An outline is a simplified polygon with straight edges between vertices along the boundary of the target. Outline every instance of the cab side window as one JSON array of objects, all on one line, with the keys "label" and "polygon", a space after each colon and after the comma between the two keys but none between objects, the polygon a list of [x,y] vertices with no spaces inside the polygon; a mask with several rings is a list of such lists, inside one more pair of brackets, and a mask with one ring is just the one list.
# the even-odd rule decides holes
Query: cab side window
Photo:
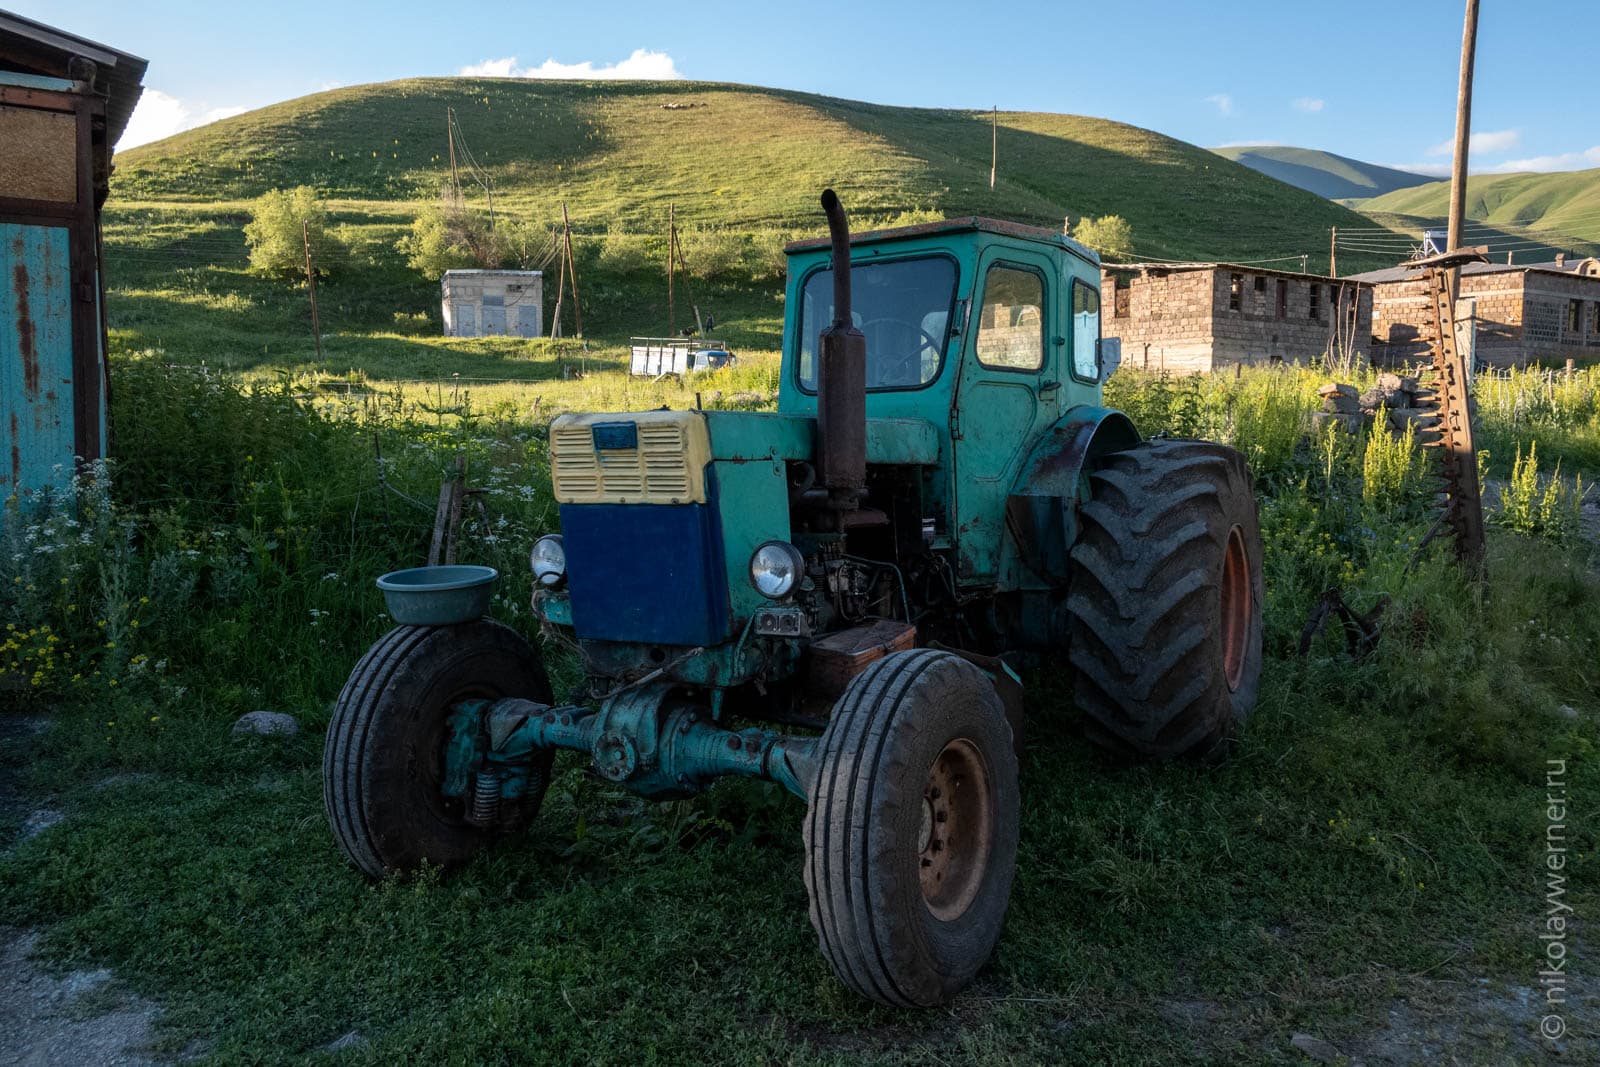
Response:
[{"label": "cab side window", "polygon": [[994,265],[988,269],[976,340],[976,352],[980,363],[986,366],[1014,370],[1037,370],[1042,366],[1045,348],[1044,279],[1040,273],[1028,269],[1004,265]]},{"label": "cab side window", "polygon": [[1072,315],[1073,331],[1073,345],[1072,360],[1074,376],[1085,382],[1098,382],[1100,372],[1098,346],[1100,335],[1100,302],[1098,290],[1075,278],[1073,285]]}]

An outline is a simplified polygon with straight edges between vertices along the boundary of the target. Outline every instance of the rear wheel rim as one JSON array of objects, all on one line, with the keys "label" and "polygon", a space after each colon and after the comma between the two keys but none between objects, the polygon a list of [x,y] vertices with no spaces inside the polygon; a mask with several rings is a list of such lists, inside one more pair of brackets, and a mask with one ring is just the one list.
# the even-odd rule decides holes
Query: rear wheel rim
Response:
[{"label": "rear wheel rim", "polygon": [[1230,692],[1237,691],[1242,680],[1253,620],[1254,604],[1251,587],[1250,566],[1241,526],[1231,527],[1225,552],[1220,590],[1220,607],[1223,660],[1226,681]]},{"label": "rear wheel rim", "polygon": [[963,915],[976,898],[987,870],[994,839],[995,805],[988,766],[977,746],[968,739],[958,738],[949,742],[932,762],[922,800],[921,832],[918,839],[920,888],[929,911],[940,921],[951,921]]}]

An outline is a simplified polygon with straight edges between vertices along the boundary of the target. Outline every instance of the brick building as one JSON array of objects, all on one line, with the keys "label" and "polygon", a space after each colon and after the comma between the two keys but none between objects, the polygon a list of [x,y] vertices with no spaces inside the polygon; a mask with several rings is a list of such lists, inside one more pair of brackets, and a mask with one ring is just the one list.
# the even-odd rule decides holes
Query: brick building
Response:
[{"label": "brick building", "polygon": [[1372,286],[1367,283],[1312,274],[1272,270],[1225,263],[1106,264],[1102,272],[1102,336],[1121,338],[1123,365],[1188,373],[1203,372],[1243,363],[1309,360],[1329,352],[1367,351],[1371,340]]},{"label": "brick building", "polygon": [[[1534,362],[1557,363],[1569,358],[1600,358],[1600,259],[1562,259],[1532,264],[1470,264],[1463,269],[1460,297],[1474,302],[1477,360],[1506,367]],[[1427,357],[1430,346],[1420,338],[1430,331],[1431,312],[1426,290],[1418,272],[1399,267],[1353,276],[1374,286],[1373,330],[1375,337],[1374,358],[1394,364]]]}]

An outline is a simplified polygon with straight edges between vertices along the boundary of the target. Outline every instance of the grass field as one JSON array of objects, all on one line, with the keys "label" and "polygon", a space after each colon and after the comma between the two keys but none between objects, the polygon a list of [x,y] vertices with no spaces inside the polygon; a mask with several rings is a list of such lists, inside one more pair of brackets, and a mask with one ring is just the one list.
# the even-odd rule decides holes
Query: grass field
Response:
[{"label": "grass field", "polygon": [[404,216],[418,200],[436,196],[447,175],[445,108],[454,106],[462,133],[494,186],[499,210],[536,223],[553,223],[564,200],[581,232],[663,233],[668,204],[676,204],[680,225],[778,233],[820,231],[816,195],[832,184],[861,223],[905,216],[983,214],[1058,227],[1065,216],[1120,214],[1133,224],[1134,254],[1146,258],[1259,258],[1309,254],[1323,261],[1330,227],[1371,225],[1355,213],[1191,145],[1136,127],[1083,116],[1017,112],[999,115],[999,182],[989,190],[990,130],[986,113],[890,107],[750,86],[686,82],[555,82],[454,78],[410,80],[334,90],[258,110],[117,155],[116,199],[201,203],[247,199],[273,188],[306,184],[379,213]]},{"label": "grass field", "polygon": [[[115,374],[120,463],[112,489],[86,488],[77,518],[8,526],[0,562],[0,606],[9,620],[0,673],[14,709],[53,710],[53,728],[0,754],[27,801],[2,831],[13,838],[28,805],[64,811],[65,821],[0,853],[0,923],[44,928],[51,959],[108,965],[163,1008],[163,1047],[236,1063],[297,1061],[352,1030],[366,1041],[340,1055],[356,1061],[553,1062],[1289,1062],[1291,1034],[1312,1032],[1351,1054],[1437,1044],[1474,1063],[1527,1059],[1541,1050],[1516,989],[1536,982],[1546,759],[1562,759],[1573,795],[1594,795],[1600,708],[1600,586],[1592,546],[1559,523],[1536,534],[1493,528],[1488,592],[1464,583],[1437,545],[1413,572],[1403,568],[1431,518],[1417,457],[1390,439],[1309,438],[1303,431],[1319,377],[1305,370],[1184,381],[1119,376],[1108,394],[1146,427],[1228,439],[1250,455],[1262,500],[1268,596],[1268,662],[1262,700],[1236,751],[1221,765],[1124,766],[1081,741],[1061,662],[1033,672],[1020,869],[1006,935],[990,968],[947,1010],[912,1015],[868,1007],[843,993],[814,948],[800,877],[799,807],[771,787],[728,782],[697,801],[647,806],[566,764],[535,829],[455,874],[370,887],[340,861],[321,813],[319,752],[331,700],[361,649],[387,627],[371,577],[422,554],[438,472],[466,448],[475,482],[489,487],[490,522],[472,528],[467,554],[512,576],[494,613],[526,627],[525,547],[553,523],[540,417],[490,404],[325,403],[287,378],[274,385],[128,358]],[[1600,372],[1588,371],[1557,395],[1532,373],[1484,401],[1485,438],[1495,451],[1539,439],[1541,459],[1595,477]],[[1303,661],[1293,651],[1313,600],[1334,586],[1360,609],[1391,595],[1379,652],[1355,664],[1329,635]],[[259,707],[293,712],[305,730],[292,740],[231,741],[231,719]],[[1568,900],[1582,913],[1595,905],[1594,827],[1574,827]],[[1570,1056],[1592,1047],[1592,1005],[1574,1011]],[[392,494],[377,487],[372,435],[379,435]],[[611,400],[605,374],[565,385]],[[1579,976],[1593,974],[1583,934],[1572,944]],[[572,680],[572,665],[552,649],[559,679]]]}]

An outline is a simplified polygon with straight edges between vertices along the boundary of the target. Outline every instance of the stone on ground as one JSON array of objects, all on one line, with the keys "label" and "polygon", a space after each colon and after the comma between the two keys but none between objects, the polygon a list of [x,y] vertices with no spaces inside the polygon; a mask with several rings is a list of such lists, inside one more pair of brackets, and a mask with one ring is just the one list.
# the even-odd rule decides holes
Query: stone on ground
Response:
[{"label": "stone on ground", "polygon": [[257,710],[241,716],[232,727],[233,735],[293,736],[299,732],[298,722],[294,717],[285,713],[262,710]]}]

